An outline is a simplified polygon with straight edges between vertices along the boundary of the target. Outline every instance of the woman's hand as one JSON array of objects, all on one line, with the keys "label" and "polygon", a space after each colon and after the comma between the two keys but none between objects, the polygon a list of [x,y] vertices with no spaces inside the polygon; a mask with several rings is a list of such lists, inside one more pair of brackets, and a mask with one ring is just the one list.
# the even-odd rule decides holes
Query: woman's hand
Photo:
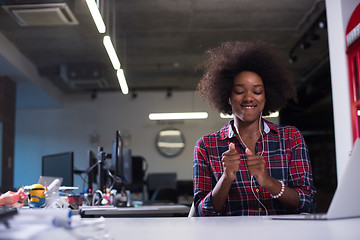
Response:
[{"label": "woman's hand", "polygon": [[255,155],[252,153],[250,149],[246,149],[247,161],[247,165],[250,175],[254,176],[258,182],[261,186],[265,186],[271,179],[271,178],[268,173],[267,167],[266,166],[266,162],[263,157],[264,156],[259,155]]},{"label": "woman's hand", "polygon": [[229,150],[225,151],[222,155],[222,163],[224,170],[224,175],[225,179],[224,180],[234,181],[236,177],[236,172],[239,171],[240,167],[240,156],[238,152],[235,148],[235,147],[234,143],[230,143],[229,146]]},{"label": "woman's hand", "polygon": [[24,189],[22,188],[21,188],[16,192],[9,191],[0,196],[0,205],[6,205],[12,207],[22,207],[27,197],[28,196],[24,193]]}]

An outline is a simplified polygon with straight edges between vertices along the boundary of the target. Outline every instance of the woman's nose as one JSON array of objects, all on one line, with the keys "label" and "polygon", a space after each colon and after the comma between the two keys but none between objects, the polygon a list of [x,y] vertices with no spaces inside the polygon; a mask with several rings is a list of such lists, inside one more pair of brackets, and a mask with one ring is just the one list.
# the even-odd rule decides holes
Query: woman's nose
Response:
[{"label": "woman's nose", "polygon": [[246,91],[248,92],[245,92],[244,96],[244,100],[247,101],[253,101],[254,97],[252,92]]}]

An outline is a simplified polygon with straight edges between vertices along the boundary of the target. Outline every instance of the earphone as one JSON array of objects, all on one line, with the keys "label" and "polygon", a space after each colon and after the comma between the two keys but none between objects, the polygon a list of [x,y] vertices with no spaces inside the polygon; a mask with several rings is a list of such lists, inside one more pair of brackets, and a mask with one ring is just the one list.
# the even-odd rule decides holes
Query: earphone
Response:
[{"label": "earphone", "polygon": [[[253,189],[253,185],[254,177],[255,176],[251,175],[250,184],[251,190],[253,194],[256,199],[265,210],[266,216],[268,215],[268,211],[264,204],[262,203],[255,193]],[[261,124],[262,112],[260,113],[259,124],[259,130],[261,137],[262,146],[262,150],[261,155],[263,155],[264,151],[264,145],[263,134],[261,130]],[[245,143],[242,139],[239,131],[236,125],[234,123],[234,126],[238,135],[240,140],[242,143],[246,148],[247,149],[249,149]],[[229,97],[229,101],[230,103],[230,99]],[[246,153],[246,150],[245,151]]]}]

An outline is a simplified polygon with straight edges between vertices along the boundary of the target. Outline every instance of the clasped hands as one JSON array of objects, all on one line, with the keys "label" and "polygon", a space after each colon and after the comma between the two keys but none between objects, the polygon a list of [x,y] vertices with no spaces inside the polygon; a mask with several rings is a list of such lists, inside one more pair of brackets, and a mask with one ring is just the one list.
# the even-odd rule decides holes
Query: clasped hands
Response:
[{"label": "clasped hands", "polygon": [[[269,175],[266,166],[266,162],[262,155],[256,155],[249,150],[251,149],[246,149],[247,161],[246,165],[250,175],[254,176],[260,185],[263,186],[269,181],[271,177]],[[224,177],[230,181],[234,181],[236,177],[236,172],[240,170],[240,155],[236,149],[234,143],[229,143],[229,149],[222,154],[222,164],[224,168]]]}]

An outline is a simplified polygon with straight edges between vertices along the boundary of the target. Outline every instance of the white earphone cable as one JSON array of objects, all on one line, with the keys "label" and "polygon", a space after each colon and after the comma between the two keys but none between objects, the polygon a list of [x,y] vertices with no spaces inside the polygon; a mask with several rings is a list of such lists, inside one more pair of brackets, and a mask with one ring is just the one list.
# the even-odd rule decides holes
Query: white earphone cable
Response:
[{"label": "white earphone cable", "polygon": [[[252,174],[251,177],[250,184],[251,190],[253,194],[256,199],[264,209],[267,217],[268,214],[268,210],[267,209],[257,196],[254,191],[253,189],[253,185],[254,177]],[[261,112],[259,120],[259,130],[261,137],[262,146],[262,150],[261,154],[263,157],[264,149],[264,145],[263,134],[261,130],[261,122],[262,112]],[[245,143],[242,139],[239,131],[236,125],[234,124],[237,134],[238,135],[240,140],[242,143],[246,148],[247,149],[249,149]]]}]

